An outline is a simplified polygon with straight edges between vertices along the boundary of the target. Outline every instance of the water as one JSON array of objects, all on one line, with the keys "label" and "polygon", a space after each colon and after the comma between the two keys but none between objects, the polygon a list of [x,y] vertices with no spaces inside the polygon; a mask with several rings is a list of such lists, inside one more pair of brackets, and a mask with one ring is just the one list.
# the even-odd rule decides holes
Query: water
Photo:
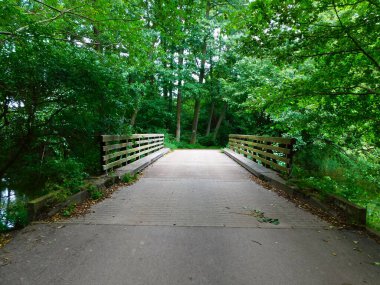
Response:
[{"label": "water", "polygon": [[[16,181],[9,178],[3,178],[0,182],[0,231],[8,230],[17,227],[19,223],[23,224],[27,218],[26,204],[30,199],[34,199],[42,194],[41,187],[36,186],[31,183],[19,183],[20,180]],[[25,181],[31,181],[29,180],[22,180]]]},{"label": "water", "polygon": [[15,224],[11,221],[9,220],[7,212],[8,212],[9,206],[15,203],[16,203],[17,199],[16,192],[6,187],[2,189],[0,189],[0,224],[2,224],[5,228],[10,229],[14,228]]}]

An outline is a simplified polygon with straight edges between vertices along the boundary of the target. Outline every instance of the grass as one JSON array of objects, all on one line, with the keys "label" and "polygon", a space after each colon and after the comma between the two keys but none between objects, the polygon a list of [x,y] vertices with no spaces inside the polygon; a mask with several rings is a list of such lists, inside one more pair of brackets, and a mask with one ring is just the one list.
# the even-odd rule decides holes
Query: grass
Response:
[{"label": "grass", "polygon": [[133,175],[132,175],[128,173],[124,175],[123,175],[121,179],[122,182],[125,183],[129,184],[133,183],[139,179],[139,174],[137,173]]}]

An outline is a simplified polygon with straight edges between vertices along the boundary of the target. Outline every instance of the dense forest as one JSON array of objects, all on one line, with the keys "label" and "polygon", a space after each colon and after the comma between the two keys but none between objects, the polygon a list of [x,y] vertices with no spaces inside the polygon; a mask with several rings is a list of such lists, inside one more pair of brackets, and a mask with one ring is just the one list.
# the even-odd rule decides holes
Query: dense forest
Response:
[{"label": "dense forest", "polygon": [[294,168],[288,181],[305,187],[338,194],[357,204],[368,207],[370,225],[380,229],[380,2],[376,0],[250,0],[172,0],[117,0],[113,1],[97,0],[0,0],[0,167],[1,189],[26,189],[24,199],[13,200],[5,199],[10,192],[2,191],[1,208],[8,207],[9,211],[1,211],[1,222],[19,214],[25,199],[57,189],[73,193],[80,188],[86,176],[100,174],[99,135],[106,134],[165,133],[167,145],[173,148],[221,147],[227,144],[229,133],[292,137],[297,140]]}]

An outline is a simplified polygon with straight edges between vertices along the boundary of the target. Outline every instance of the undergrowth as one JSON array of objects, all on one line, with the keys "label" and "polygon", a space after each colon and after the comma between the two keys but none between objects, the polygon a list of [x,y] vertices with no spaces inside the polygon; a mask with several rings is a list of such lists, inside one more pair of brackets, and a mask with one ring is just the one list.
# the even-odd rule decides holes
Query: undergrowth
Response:
[{"label": "undergrowth", "polygon": [[185,135],[181,136],[181,141],[177,142],[174,136],[169,134],[165,134],[165,139],[164,143],[165,147],[172,149],[172,150],[177,149],[219,149],[222,147],[216,144],[218,143],[214,141],[213,140],[211,136],[198,136],[198,142],[194,144],[190,144],[189,141],[189,137]]},{"label": "undergrowth", "polygon": [[359,153],[348,153],[341,149],[332,147],[329,145],[309,145],[308,147],[298,151],[294,159],[294,165],[292,175],[290,181],[302,188],[307,188],[316,189],[322,197],[328,193],[334,194],[343,197],[357,205],[367,208],[367,222],[370,227],[380,230],[380,168],[376,154],[368,155],[364,156]]},{"label": "undergrowth", "polygon": [[122,182],[125,183],[129,184],[134,182],[138,180],[139,176],[139,174],[137,173],[133,175],[126,173],[128,174],[123,175],[121,179]]}]

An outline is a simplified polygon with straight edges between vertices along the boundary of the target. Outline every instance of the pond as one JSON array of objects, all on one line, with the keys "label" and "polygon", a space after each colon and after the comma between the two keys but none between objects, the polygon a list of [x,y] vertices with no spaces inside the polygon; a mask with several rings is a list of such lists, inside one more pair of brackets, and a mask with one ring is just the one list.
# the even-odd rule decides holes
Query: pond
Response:
[{"label": "pond", "polygon": [[27,224],[28,221],[26,204],[30,200],[42,195],[42,187],[33,183],[27,184],[18,182],[13,180],[9,178],[3,178],[0,182],[0,232],[12,229]]}]

